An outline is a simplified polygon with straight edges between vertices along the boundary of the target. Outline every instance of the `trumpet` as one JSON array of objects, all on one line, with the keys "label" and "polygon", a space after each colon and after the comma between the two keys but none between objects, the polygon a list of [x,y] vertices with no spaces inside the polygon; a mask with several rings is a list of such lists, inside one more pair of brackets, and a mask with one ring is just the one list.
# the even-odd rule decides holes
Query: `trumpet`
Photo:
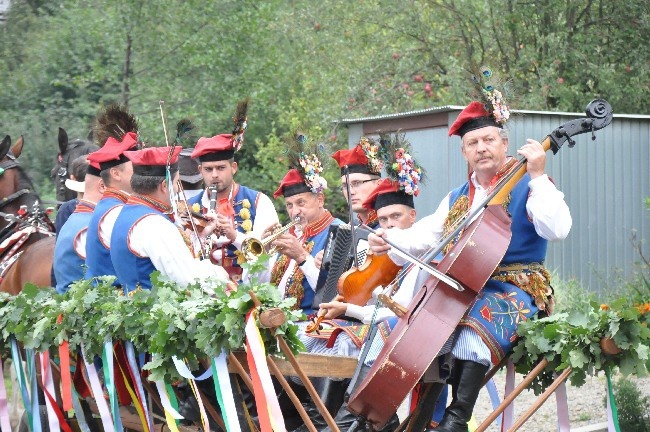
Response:
[{"label": "trumpet", "polygon": [[[300,218],[296,217],[293,221],[282,227],[277,229],[269,236],[261,240],[251,237],[244,240],[242,244],[241,251],[247,261],[255,261],[260,255],[264,253],[266,246],[276,239],[282,234],[286,232],[291,228],[299,223]],[[275,253],[275,247],[271,247],[268,251],[269,255]]]}]

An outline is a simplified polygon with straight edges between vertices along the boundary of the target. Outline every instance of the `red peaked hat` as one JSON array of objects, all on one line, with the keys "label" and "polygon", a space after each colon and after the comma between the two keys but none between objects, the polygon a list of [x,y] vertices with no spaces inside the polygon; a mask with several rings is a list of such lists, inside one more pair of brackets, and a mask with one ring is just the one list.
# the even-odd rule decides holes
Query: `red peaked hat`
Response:
[{"label": "red peaked hat", "polygon": [[381,180],[377,186],[363,203],[363,207],[369,210],[377,210],[383,207],[394,204],[402,204],[414,208],[414,200],[413,195],[405,193],[400,187],[399,183],[387,178]]},{"label": "red peaked hat", "polygon": [[87,159],[92,166],[98,166],[102,170],[108,169],[126,162],[130,160],[123,155],[127,151],[137,149],[137,135],[133,132],[128,132],[123,136],[121,141],[119,141],[113,137],[109,137],[106,142],[105,145],[98,150],[89,154]]},{"label": "red peaked hat", "polygon": [[284,195],[285,198],[305,192],[311,192],[311,188],[306,184],[304,179],[298,170],[294,169],[290,169],[284,177],[281,182],[278,189],[275,191],[273,196],[277,199],[280,195]]},{"label": "red peaked hat", "polygon": [[484,104],[478,101],[474,101],[464,108],[451,126],[448,134],[449,136],[456,135],[460,136],[462,138],[467,132],[489,126],[493,126],[501,128],[503,126],[496,122],[492,114],[486,110]]},{"label": "red peaked hat", "polygon": [[341,169],[341,175],[344,175],[345,171],[344,170],[347,165],[349,173],[361,173],[365,174],[378,175],[379,173],[372,172],[369,166],[369,160],[361,146],[357,145],[352,149],[345,149],[335,152],[332,156],[336,161]]},{"label": "red peaked hat", "polygon": [[219,161],[233,159],[235,151],[233,144],[231,134],[221,134],[210,138],[202,137],[199,139],[191,155],[192,158],[197,158],[201,162]]},{"label": "red peaked hat", "polygon": [[[166,169],[170,153],[170,147],[153,147],[135,151],[128,151],[124,154],[132,161],[134,174],[145,176],[158,176],[162,177],[166,175]],[[171,159],[169,161],[171,171],[178,170],[177,166],[178,156],[182,150],[182,146],[175,146],[172,151]]]}]

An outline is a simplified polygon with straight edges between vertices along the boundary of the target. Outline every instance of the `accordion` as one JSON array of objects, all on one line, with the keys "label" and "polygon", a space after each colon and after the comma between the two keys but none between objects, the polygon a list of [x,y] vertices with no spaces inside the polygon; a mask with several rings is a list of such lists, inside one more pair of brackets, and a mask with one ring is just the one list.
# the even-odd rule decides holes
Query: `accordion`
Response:
[{"label": "accordion", "polygon": [[364,263],[368,246],[368,231],[357,228],[351,228],[348,224],[330,225],[326,243],[322,263],[316,288],[316,292],[312,307],[317,310],[320,303],[332,301],[338,292],[337,287],[340,276],[345,272],[351,268],[354,263],[354,249],[352,243],[352,229],[355,229],[355,237],[357,241],[357,260],[359,265]]}]

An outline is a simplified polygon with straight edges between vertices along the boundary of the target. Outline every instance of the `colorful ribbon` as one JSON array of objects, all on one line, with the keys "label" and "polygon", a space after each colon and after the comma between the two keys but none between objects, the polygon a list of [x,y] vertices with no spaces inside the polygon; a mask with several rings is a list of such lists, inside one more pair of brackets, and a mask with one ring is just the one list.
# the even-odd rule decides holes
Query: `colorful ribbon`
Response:
[{"label": "colorful ribbon", "polygon": [[[61,395],[63,410],[67,412],[73,409],[72,392],[72,381],[70,365],[70,361],[69,344],[67,340],[65,340],[59,345],[58,349],[60,362],[61,380]],[[57,324],[61,323],[64,315],[60,315],[57,319]]]},{"label": "colorful ribbon", "polygon": [[217,399],[221,408],[222,415],[226,426],[227,432],[240,432],[241,428],[239,423],[229,374],[226,360],[227,356],[225,351],[222,351],[220,355],[212,360],[212,368]]},{"label": "colorful ribbon", "polygon": [[23,402],[24,407],[28,417],[29,426],[31,427],[33,423],[32,411],[32,407],[28,390],[27,389],[27,383],[25,373],[22,364],[22,359],[15,338],[11,337],[11,342],[12,360],[16,374],[16,378]]},{"label": "colorful ribbon", "polygon": [[42,426],[40,416],[40,409],[39,405],[37,372],[35,362],[35,355],[33,349],[25,349],[27,365],[28,378],[30,382],[31,396],[32,424],[31,432],[42,432]]},{"label": "colorful ribbon", "polygon": [[608,432],[621,432],[618,418],[618,414],[613,389],[611,377],[611,372],[609,368],[605,370],[607,381],[607,410],[608,428]]},{"label": "colorful ribbon", "polygon": [[[557,388],[555,392],[558,422],[558,432],[570,432],[570,425],[567,394],[566,383],[562,382]],[[557,373],[553,375],[557,377]]]},{"label": "colorful ribbon", "polygon": [[253,383],[255,399],[261,428],[262,432],[270,432],[273,430],[278,432],[286,430],[283,417],[267,365],[265,350],[261,336],[258,329],[255,315],[252,311],[247,314],[245,331],[246,337],[246,344],[247,358]]},{"label": "colorful ribbon", "polygon": [[111,340],[104,341],[104,346],[102,352],[102,358],[104,377],[104,383],[109,395],[109,400],[115,429],[119,432],[123,432],[123,427],[119,410],[119,404],[116,386],[115,382],[113,344]]},{"label": "colorful ribbon", "polygon": [[42,383],[43,391],[45,395],[45,400],[48,419],[49,429],[51,431],[59,431],[64,423],[66,427],[67,425],[64,418],[62,423],[58,419],[60,414],[62,418],[62,414],[58,408],[56,401],[52,396],[54,393],[54,386],[49,359],[49,354],[47,351],[39,354],[40,359]]},{"label": "colorful ribbon", "polygon": [[97,405],[102,423],[105,431],[113,431],[114,429],[113,422],[109,408],[104,398],[102,388],[94,364],[87,361],[84,348],[82,342],[81,352],[90,383],[92,393]]},{"label": "colorful ribbon", "polygon": [[[184,417],[177,412],[178,404],[173,407],[169,399],[169,395],[165,386],[162,381],[156,381],[155,383],[158,390],[158,394],[160,395],[160,401],[165,411],[165,420],[167,420],[167,427],[173,432],[178,432],[178,427],[176,424],[176,419],[181,419]],[[170,392],[175,399],[174,393],[170,387]]]},{"label": "colorful ribbon", "polygon": [[72,393],[72,400],[71,400],[77,421],[79,427],[82,432],[91,432],[85,418],[85,414],[81,406],[79,399],[80,398],[77,392],[73,388]]},{"label": "colorful ribbon", "polygon": [[11,427],[9,417],[8,402],[4,379],[3,360],[0,355],[0,430],[5,431],[11,431]]},{"label": "colorful ribbon", "polygon": [[152,420],[149,414],[149,410],[145,394],[140,375],[140,372],[137,363],[134,345],[129,341],[125,341],[125,347],[128,364],[130,371],[143,407],[145,418],[150,431],[154,429]]},{"label": "colorful ribbon", "polygon": [[[494,379],[490,379],[485,386],[488,392],[491,402],[494,411],[499,406],[501,402],[496,385]],[[497,426],[500,431],[501,423],[501,415],[497,419]]]},{"label": "colorful ribbon", "polygon": [[[513,361],[510,359],[508,359],[506,370],[506,379],[504,395],[504,399],[508,397],[513,391],[515,386],[515,367]],[[503,413],[501,417],[501,431],[505,431],[510,430],[514,420],[514,399],[506,408]]]},{"label": "colorful ribbon", "polygon": [[177,370],[181,376],[185,378],[190,380],[201,381],[207,379],[213,375],[212,369],[208,368],[203,374],[197,377],[194,376],[184,361],[182,361],[175,356],[173,356],[172,359]]}]

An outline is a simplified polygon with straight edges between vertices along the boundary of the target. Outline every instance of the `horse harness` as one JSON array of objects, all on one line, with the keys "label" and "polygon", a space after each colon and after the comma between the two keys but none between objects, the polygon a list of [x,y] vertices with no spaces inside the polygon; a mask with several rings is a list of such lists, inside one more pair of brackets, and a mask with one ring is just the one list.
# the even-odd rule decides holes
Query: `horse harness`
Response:
[{"label": "horse harness", "polygon": [[[32,215],[26,214],[17,216],[0,212],[0,216],[6,219],[10,224],[0,232],[0,283],[9,269],[18,259],[25,250],[20,250],[32,234],[40,233],[47,236],[51,236],[55,235],[51,221],[43,226],[41,219],[42,214],[38,208]],[[0,209],[11,203],[16,201],[23,196],[33,192],[30,188],[24,188],[19,190],[0,200]],[[0,163],[0,177],[6,170],[19,167],[19,163],[13,155],[7,154],[7,159]]]},{"label": "horse harness", "polygon": [[[18,200],[23,196],[32,192],[29,188],[25,188],[19,190],[0,200],[0,209],[13,202]],[[10,169],[17,168],[20,164],[13,155],[7,154],[7,160],[0,162],[0,176],[4,174],[5,171]]]}]

